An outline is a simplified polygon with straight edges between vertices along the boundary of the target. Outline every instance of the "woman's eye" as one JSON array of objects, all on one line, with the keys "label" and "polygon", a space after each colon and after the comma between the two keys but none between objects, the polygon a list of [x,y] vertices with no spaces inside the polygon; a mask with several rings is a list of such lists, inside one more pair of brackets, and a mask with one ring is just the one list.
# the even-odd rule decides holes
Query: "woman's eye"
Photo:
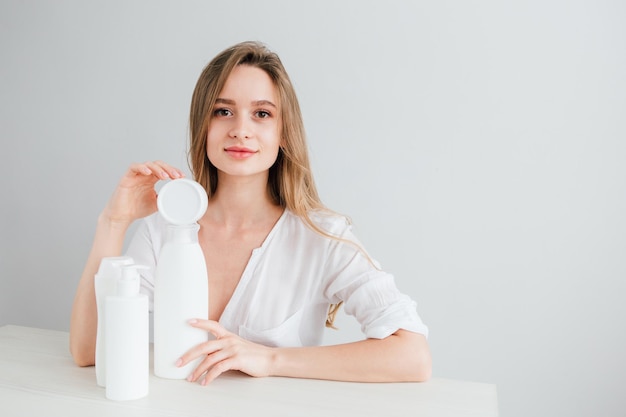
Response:
[{"label": "woman's eye", "polygon": [[228,109],[220,108],[221,109],[217,109],[214,111],[214,115],[217,116],[221,117],[228,116],[232,115],[232,114]]},{"label": "woman's eye", "polygon": [[256,112],[257,117],[262,118],[267,118],[271,117],[271,115],[270,113],[266,111],[261,110]]}]

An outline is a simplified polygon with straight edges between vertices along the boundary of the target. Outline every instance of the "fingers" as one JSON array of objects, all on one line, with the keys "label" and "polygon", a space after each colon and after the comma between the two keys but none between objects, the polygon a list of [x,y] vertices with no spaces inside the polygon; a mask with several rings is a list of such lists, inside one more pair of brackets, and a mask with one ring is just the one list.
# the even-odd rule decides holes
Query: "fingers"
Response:
[{"label": "fingers", "polygon": [[191,319],[189,324],[197,328],[205,330],[211,333],[215,336],[216,340],[199,344],[188,351],[177,361],[177,366],[183,366],[197,358],[204,355],[209,355],[224,348],[224,343],[217,343],[219,339],[230,333],[215,321],[207,320]]},{"label": "fingers", "polygon": [[207,368],[208,370],[205,375],[201,383],[204,386],[206,386],[220,375],[225,372],[234,369],[236,369],[234,365],[234,360],[231,358],[224,358],[224,359],[211,366]]},{"label": "fingers", "polygon": [[188,376],[187,380],[191,382],[197,381],[204,375],[201,384],[206,385],[222,373],[231,369],[234,364],[232,357],[234,352],[232,348],[235,341],[238,337],[228,331],[216,321],[209,320],[193,319],[188,322],[194,327],[208,331],[217,338],[196,346],[184,354],[177,362],[177,366],[183,366],[199,357],[205,357],[198,365],[194,371]]},{"label": "fingers", "polygon": [[230,334],[227,330],[216,321],[211,320],[197,319],[192,319],[188,321],[191,326],[205,330],[213,334],[218,339],[225,336],[225,335]]},{"label": "fingers", "polygon": [[203,381],[202,379],[202,384],[205,385],[214,379],[219,375],[224,372],[231,369],[229,364],[231,356],[231,353],[227,352],[227,349],[217,349],[205,357],[205,358],[188,377],[187,380],[191,382],[196,382],[205,374]]},{"label": "fingers", "polygon": [[178,169],[162,161],[149,161],[142,163],[135,163],[130,166],[129,173],[135,175],[152,175],[161,180],[175,179],[184,177],[184,173]]},{"label": "fingers", "polygon": [[161,180],[181,178],[185,176],[181,171],[162,161],[148,161],[148,162],[132,164],[120,180],[103,213],[105,218],[112,223],[128,226],[137,219],[145,217],[157,211],[157,194],[154,187],[157,182]]}]

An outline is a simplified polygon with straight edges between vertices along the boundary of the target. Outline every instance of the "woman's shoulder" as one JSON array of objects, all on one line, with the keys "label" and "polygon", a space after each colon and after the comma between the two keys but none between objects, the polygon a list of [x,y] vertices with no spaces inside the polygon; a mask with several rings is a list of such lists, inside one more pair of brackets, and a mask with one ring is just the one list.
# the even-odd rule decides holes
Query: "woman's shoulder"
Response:
[{"label": "woman's shoulder", "polygon": [[304,215],[300,215],[286,209],[286,214],[290,220],[291,224],[309,229],[313,226],[322,230],[323,231],[332,235],[342,235],[347,230],[351,229],[351,222],[348,217],[328,209],[318,209],[314,210],[310,210],[306,213],[306,217],[308,217],[308,223]]}]

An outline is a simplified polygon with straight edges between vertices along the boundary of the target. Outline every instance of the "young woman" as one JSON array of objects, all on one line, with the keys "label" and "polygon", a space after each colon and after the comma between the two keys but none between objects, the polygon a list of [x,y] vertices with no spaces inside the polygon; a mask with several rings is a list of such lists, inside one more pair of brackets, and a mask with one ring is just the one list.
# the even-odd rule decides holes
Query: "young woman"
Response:
[{"label": "young woman", "polygon": [[[190,324],[211,333],[214,338],[191,349],[178,360],[180,366],[201,356],[205,357],[188,379],[206,384],[227,370],[238,370],[253,376],[279,376],[371,382],[427,380],[431,374],[431,360],[426,337],[428,331],[416,312],[415,302],[398,290],[391,275],[380,270],[352,233],[348,220],[324,207],[318,196],[309,165],[303,124],[297,97],[279,57],[260,43],[244,42],[223,51],[210,62],[201,74],[193,94],[190,116],[190,161],[194,179],[205,187],[209,200],[208,210],[200,220],[199,241],[205,257],[209,279],[209,320],[190,320]],[[77,365],[94,365],[97,318],[93,278],[103,257],[120,256],[127,229],[134,220],[143,219],[126,252],[138,263],[152,267],[142,277],[142,290],[152,297],[154,271],[166,225],[156,211],[156,182],[183,177],[182,171],[162,161],[131,164],[98,219],[94,242],[76,293],[71,319],[70,348]],[[321,346],[325,324],[331,327],[337,308],[341,305],[360,322],[366,339],[341,345]]]}]

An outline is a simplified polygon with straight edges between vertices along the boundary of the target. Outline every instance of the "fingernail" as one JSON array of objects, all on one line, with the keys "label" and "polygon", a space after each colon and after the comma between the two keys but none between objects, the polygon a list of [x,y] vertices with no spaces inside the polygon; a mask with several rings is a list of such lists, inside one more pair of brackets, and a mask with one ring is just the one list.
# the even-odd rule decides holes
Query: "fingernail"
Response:
[{"label": "fingernail", "polygon": [[170,178],[169,174],[166,172],[162,172],[161,174],[162,178]]},{"label": "fingernail", "polygon": [[175,365],[178,367],[180,367],[181,366],[183,362],[182,358],[180,358],[176,361]]},{"label": "fingernail", "polygon": [[190,324],[195,324],[197,323],[197,319],[191,319],[187,322]]},{"label": "fingernail", "polygon": [[188,382],[192,382],[193,380],[193,375],[189,375],[186,379]]}]

